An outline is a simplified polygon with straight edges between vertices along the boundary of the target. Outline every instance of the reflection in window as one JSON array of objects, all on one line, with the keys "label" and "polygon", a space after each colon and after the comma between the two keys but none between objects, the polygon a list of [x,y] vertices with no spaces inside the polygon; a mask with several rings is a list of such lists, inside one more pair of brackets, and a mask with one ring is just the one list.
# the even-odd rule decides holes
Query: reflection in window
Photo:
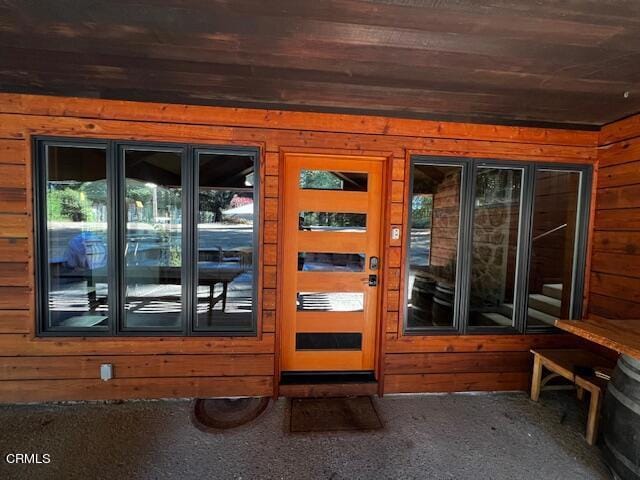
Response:
[{"label": "reflection in window", "polygon": [[536,172],[530,269],[529,276],[528,315],[527,326],[553,325],[556,318],[569,318],[571,314],[572,287],[576,241],[577,216],[581,173],[576,171],[546,170],[540,169]]},{"label": "reflection in window", "polygon": [[453,327],[460,207],[462,172],[462,166],[418,165],[413,166],[413,182],[411,202],[411,215],[409,247],[408,308],[407,328],[434,327]]},{"label": "reflection in window", "polygon": [[254,156],[222,154],[203,152],[198,155],[199,167],[197,249],[198,262],[197,277],[197,315],[195,323],[195,330],[240,331],[251,331],[253,327],[254,269]]},{"label": "reflection in window", "polygon": [[332,190],[351,191],[366,192],[368,178],[367,173],[345,172],[318,170],[301,170],[300,175],[300,188],[304,189],[319,190]]},{"label": "reflection in window", "polygon": [[519,168],[501,168],[479,167],[477,171],[476,186],[476,194],[474,202],[469,324],[473,326],[512,326],[514,322],[514,302],[517,258],[521,208],[521,195],[523,171]]},{"label": "reflection in window", "polygon": [[47,172],[46,185],[47,252],[48,260],[47,270],[48,308],[48,327],[106,329],[108,316],[107,247],[107,205],[106,154],[104,149],[49,145],[46,149]]},{"label": "reflection in window", "polygon": [[306,231],[333,231],[338,232],[361,233],[366,231],[366,214],[362,213],[346,213],[324,212],[300,212],[299,221],[299,230]]},{"label": "reflection in window", "polygon": [[126,230],[125,247],[125,277],[126,287],[124,328],[134,329],[138,328],[181,329],[182,289],[183,280],[182,273],[182,177],[181,173],[182,163],[181,152],[145,150],[125,150],[124,154]]},{"label": "reflection in window", "polygon": [[348,312],[363,311],[364,305],[364,293],[360,292],[299,292],[297,295],[297,311],[321,311]]},{"label": "reflection in window", "polygon": [[298,271],[333,272],[364,272],[365,254],[347,253],[300,252],[298,255]]}]

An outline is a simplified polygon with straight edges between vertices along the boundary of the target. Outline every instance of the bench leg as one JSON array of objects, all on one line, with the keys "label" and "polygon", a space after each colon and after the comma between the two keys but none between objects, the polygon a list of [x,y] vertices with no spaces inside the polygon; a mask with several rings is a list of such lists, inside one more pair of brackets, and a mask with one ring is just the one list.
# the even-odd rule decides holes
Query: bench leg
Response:
[{"label": "bench leg", "polygon": [[222,312],[224,313],[226,309],[227,298],[228,288],[228,282],[223,282],[222,302]]},{"label": "bench leg", "polygon": [[576,386],[576,395],[578,400],[581,401],[583,400],[584,396],[584,388],[579,386]]},{"label": "bench leg", "polygon": [[539,355],[534,355],[534,362],[532,378],[531,393],[531,400],[538,401],[540,393],[542,377],[542,364],[541,359]]},{"label": "bench leg", "polygon": [[600,389],[596,389],[590,392],[590,402],[588,416],[586,433],[585,437],[588,444],[593,445],[596,443],[598,435],[598,428],[600,413],[602,394]]}]

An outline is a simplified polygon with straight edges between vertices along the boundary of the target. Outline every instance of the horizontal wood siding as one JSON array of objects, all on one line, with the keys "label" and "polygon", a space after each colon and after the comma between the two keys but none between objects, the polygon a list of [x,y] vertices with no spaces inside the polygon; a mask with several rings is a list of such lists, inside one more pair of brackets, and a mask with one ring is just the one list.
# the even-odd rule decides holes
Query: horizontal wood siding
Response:
[{"label": "horizontal wood siding", "polygon": [[629,318],[640,318],[640,116],[635,116],[607,126],[602,129],[600,137],[601,146],[598,151],[598,161],[599,167],[596,198],[596,206],[591,263],[589,314],[595,317],[624,319]]},{"label": "horizontal wood siding", "polygon": [[[568,340],[566,336],[542,336],[408,337],[403,335],[404,261],[403,240],[390,240],[391,228],[397,227],[406,235],[408,162],[411,154],[457,156],[590,164],[596,160],[597,132],[465,124],[332,114],[322,114],[0,94],[0,402],[95,399],[257,395],[270,395],[277,391],[279,326],[280,240],[279,219],[283,201],[281,194],[281,156],[283,151],[386,156],[390,158],[387,170],[384,268],[378,366],[379,392],[403,391],[506,390],[526,388],[530,346],[562,345]],[[202,144],[255,146],[260,148],[261,206],[260,330],[257,338],[176,337],[62,338],[39,338],[35,337],[31,141],[34,135],[198,143]],[[99,365],[113,363],[115,378],[107,382],[99,381]],[[620,236],[618,246],[628,241]]]}]

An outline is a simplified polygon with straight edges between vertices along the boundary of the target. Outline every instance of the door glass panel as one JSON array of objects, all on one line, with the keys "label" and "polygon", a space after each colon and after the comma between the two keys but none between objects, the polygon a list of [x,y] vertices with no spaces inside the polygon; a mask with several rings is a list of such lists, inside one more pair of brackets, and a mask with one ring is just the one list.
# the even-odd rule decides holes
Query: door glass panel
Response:
[{"label": "door glass panel", "polygon": [[570,318],[574,259],[575,255],[577,218],[581,173],[574,171],[548,170],[538,170],[536,174],[529,282],[527,326],[538,326],[553,325],[556,318]]},{"label": "door glass panel", "polygon": [[182,273],[182,177],[181,173],[182,161],[181,152],[153,150],[131,150],[124,151],[126,232],[125,245],[125,329],[181,329],[182,291],[183,278]]},{"label": "door glass panel", "polygon": [[365,254],[349,253],[329,253],[307,252],[300,252],[298,255],[298,271],[305,271],[332,272],[360,272],[364,271],[365,258]]},{"label": "door glass panel", "polygon": [[462,170],[462,166],[428,165],[413,165],[413,183],[411,203],[408,288],[408,307],[407,328],[442,327],[453,327],[460,214]]},{"label": "door glass panel", "polygon": [[296,350],[361,350],[362,346],[362,333],[296,333]]},{"label": "door glass panel", "polygon": [[325,311],[346,312],[363,311],[364,303],[364,293],[360,292],[297,292],[297,311]]},{"label": "door glass panel", "polygon": [[477,173],[474,204],[469,324],[473,326],[512,326],[514,319],[514,301],[519,230],[520,225],[523,170],[518,168],[506,168],[478,167]]},{"label": "door glass panel", "polygon": [[253,156],[210,153],[199,153],[199,173],[197,227],[198,262],[197,275],[197,315],[195,326],[196,330],[219,331],[253,331],[254,293],[254,224],[256,216],[254,200],[255,164]]},{"label": "door glass panel", "polygon": [[367,192],[367,187],[368,177],[367,173],[330,171],[326,170],[301,170],[300,174],[299,183],[300,188],[314,190],[331,190],[350,191]]},{"label": "door glass panel", "polygon": [[58,146],[47,146],[46,204],[47,208],[47,249],[48,263],[47,268],[49,327],[107,329],[109,289],[107,279],[107,236],[108,232],[107,207],[106,153],[103,148],[89,148]]},{"label": "door glass panel", "polygon": [[329,231],[338,232],[361,233],[366,232],[366,214],[362,213],[346,213],[324,212],[300,212],[299,217],[299,231]]}]

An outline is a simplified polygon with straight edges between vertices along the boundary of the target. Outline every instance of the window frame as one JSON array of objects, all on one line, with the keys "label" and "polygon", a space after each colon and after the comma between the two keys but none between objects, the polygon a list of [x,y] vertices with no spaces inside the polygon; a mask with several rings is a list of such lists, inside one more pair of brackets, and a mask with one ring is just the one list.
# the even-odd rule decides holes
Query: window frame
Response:
[{"label": "window frame", "polygon": [[[467,334],[479,333],[484,334],[514,334],[521,331],[522,313],[522,300],[520,292],[524,291],[522,284],[526,258],[523,248],[527,240],[529,207],[527,203],[530,197],[531,164],[526,162],[504,161],[491,159],[487,160],[483,159],[474,161],[472,165],[472,174],[471,187],[469,191],[470,215],[469,235],[468,239],[469,245],[469,269],[465,277],[466,287],[466,300],[464,304],[465,320],[462,333]],[[520,199],[520,206],[517,237],[518,239],[514,277],[514,292],[512,326],[474,326],[469,324],[472,260],[473,248],[475,204],[477,189],[476,182],[479,168],[489,168],[509,170],[521,169],[522,173]]]},{"label": "window frame", "polygon": [[[580,173],[580,181],[578,189],[578,202],[576,220],[576,237],[574,241],[574,251],[572,283],[572,296],[570,314],[572,319],[581,319],[583,312],[583,304],[587,257],[588,251],[587,247],[589,234],[588,230],[590,217],[593,179],[593,168],[589,165],[564,164],[545,162],[536,163],[532,175],[532,199],[535,200],[535,183],[538,170],[572,171]],[[557,331],[554,326],[528,326],[527,321],[527,313],[528,305],[523,307],[523,333],[545,333]],[[532,251],[532,235],[529,236],[526,255],[528,259],[524,285],[526,294],[524,302],[528,304],[530,265],[530,259]],[[532,201],[530,214],[530,229],[532,233],[535,203]]]},{"label": "window frame", "polygon": [[[214,144],[132,141],[125,140],[48,136],[33,136],[32,147],[34,218],[34,247],[36,335],[40,337],[143,337],[199,336],[216,337],[258,337],[257,326],[261,310],[259,302],[259,283],[261,251],[260,239],[261,231],[261,179],[260,164],[261,152],[259,147],[218,145]],[[107,247],[108,319],[106,328],[86,327],[50,327],[49,292],[48,280],[49,270],[47,211],[48,147],[101,148],[105,150],[107,193],[107,222],[111,227],[107,232]],[[176,329],[160,329],[156,327],[125,327],[125,303],[126,295],[124,247],[126,240],[125,164],[125,150],[175,151],[181,153],[182,213],[182,273],[182,310],[180,327]],[[242,155],[252,158],[254,166],[254,178],[253,191],[254,202],[252,272],[252,315],[251,328],[244,330],[203,330],[194,328],[196,319],[195,284],[197,272],[197,241],[198,187],[197,183],[199,163],[197,152],[204,152],[214,154]]]},{"label": "window frame", "polygon": [[[174,143],[118,142],[116,143],[117,193],[115,200],[118,214],[115,220],[114,226],[116,231],[117,245],[117,269],[118,308],[116,315],[117,332],[122,335],[136,336],[141,335],[146,336],[160,334],[186,334],[186,325],[189,321],[188,313],[189,289],[188,282],[181,283],[181,324],[176,328],[159,329],[151,326],[127,327],[126,322],[126,286],[126,259],[124,254],[126,246],[127,230],[126,177],[126,151],[135,151],[168,152],[179,154],[181,159],[181,186],[183,193],[188,188],[189,184],[188,174],[189,168],[188,146]],[[187,234],[186,219],[188,219],[186,202],[182,201],[182,205],[181,258],[181,279],[188,279],[188,260],[191,253],[184,247]]]},{"label": "window frame", "polygon": [[[188,194],[190,199],[189,204],[191,209],[188,218],[192,223],[189,229],[189,247],[195,253],[189,266],[189,308],[191,319],[188,323],[188,336],[257,336],[258,317],[262,310],[259,301],[259,279],[261,274],[260,261],[262,257],[261,230],[261,190],[260,149],[252,147],[234,147],[197,144],[191,146],[189,158],[193,165],[190,171],[191,179]],[[251,329],[243,330],[208,330],[195,328],[197,316],[197,301],[198,273],[197,262],[198,240],[199,190],[199,178],[200,154],[205,154],[231,155],[253,157],[254,167],[253,201],[254,209],[253,223],[252,286],[252,316]]]},{"label": "window frame", "polygon": [[[528,285],[532,244],[533,215],[535,206],[535,183],[538,170],[574,171],[581,173],[578,197],[578,212],[576,220],[576,236],[574,249],[571,318],[581,319],[586,269],[588,230],[591,206],[591,190],[593,179],[593,169],[591,165],[476,158],[470,157],[450,157],[423,155],[411,155],[407,203],[409,207],[405,218],[407,222],[406,237],[402,243],[405,253],[404,270],[402,334],[406,336],[448,335],[517,334],[552,333],[558,330],[550,325],[531,327],[527,325]],[[449,327],[409,327],[408,322],[408,307],[410,260],[409,252],[411,239],[411,206],[414,184],[414,170],[416,165],[456,166],[462,167],[461,196],[458,232],[458,240],[453,325]],[[473,226],[477,174],[480,167],[497,168],[522,168],[521,200],[515,277],[514,314],[512,326],[470,326],[469,321],[473,236]]]},{"label": "window frame", "polygon": [[[461,331],[463,300],[462,286],[460,279],[466,268],[465,264],[466,260],[465,255],[466,247],[464,243],[467,237],[465,228],[467,221],[468,210],[465,204],[465,193],[468,189],[471,175],[471,162],[469,158],[446,157],[436,157],[416,155],[411,157],[410,168],[407,208],[408,213],[407,220],[406,237],[404,241],[405,254],[403,305],[403,335],[448,335],[455,334]],[[408,327],[409,301],[408,303],[409,294],[410,258],[409,251],[411,243],[411,228],[412,202],[414,191],[414,170],[415,165],[427,165],[457,167],[461,168],[461,183],[460,190],[461,200],[459,213],[456,273],[456,286],[454,294],[454,308],[452,325],[447,327]]]}]

